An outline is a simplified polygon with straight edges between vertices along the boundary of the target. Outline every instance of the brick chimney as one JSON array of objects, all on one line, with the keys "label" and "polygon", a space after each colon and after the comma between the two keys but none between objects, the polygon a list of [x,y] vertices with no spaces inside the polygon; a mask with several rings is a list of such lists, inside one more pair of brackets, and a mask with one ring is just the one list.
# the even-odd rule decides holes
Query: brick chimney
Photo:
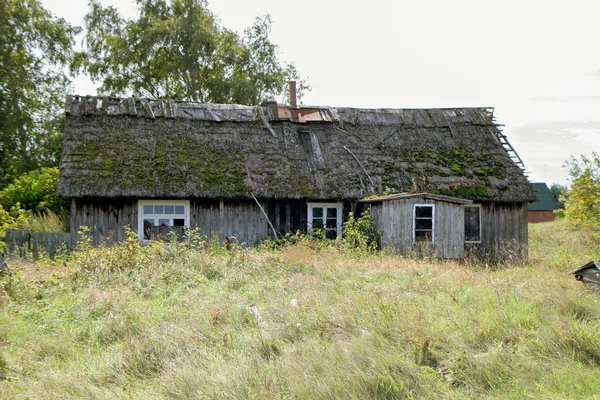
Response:
[{"label": "brick chimney", "polygon": [[295,108],[297,108],[296,82],[294,81],[289,81],[289,85],[290,107]]}]

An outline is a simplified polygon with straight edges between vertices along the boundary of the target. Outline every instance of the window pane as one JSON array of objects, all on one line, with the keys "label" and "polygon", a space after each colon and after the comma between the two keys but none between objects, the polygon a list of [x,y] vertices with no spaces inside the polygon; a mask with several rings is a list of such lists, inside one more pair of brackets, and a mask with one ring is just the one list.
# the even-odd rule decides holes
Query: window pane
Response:
[{"label": "window pane", "polygon": [[337,208],[327,208],[327,218],[336,218],[337,216]]},{"label": "window pane", "polygon": [[415,210],[415,216],[418,218],[431,218],[432,216],[433,207],[429,207],[417,206]]},{"label": "window pane", "polygon": [[321,207],[313,207],[313,217],[316,218],[323,217],[323,208]]},{"label": "window pane", "polygon": [[326,224],[326,228],[329,229],[337,229],[337,219],[333,218],[334,219],[328,218],[327,217]]},{"label": "window pane", "polygon": [[143,208],[143,214],[153,214],[153,206],[151,205],[144,205]]},{"label": "window pane", "polygon": [[154,208],[154,214],[164,214],[164,206],[160,205],[155,205]]},{"label": "window pane", "polygon": [[154,225],[154,219],[144,219],[143,224],[143,229],[144,239],[148,240],[151,239],[151,234],[152,228]]},{"label": "window pane", "polygon": [[480,241],[480,207],[465,207],[465,221],[464,225],[465,231],[465,241]]},{"label": "window pane", "polygon": [[176,205],[175,208],[175,214],[181,215],[185,213],[185,207],[182,205]]},{"label": "window pane", "polygon": [[432,228],[432,219],[416,219],[415,222],[415,229],[420,230],[431,230]]},{"label": "window pane", "polygon": [[165,207],[164,205],[164,210],[165,214],[174,214],[174,206],[172,205],[166,205]]},{"label": "window pane", "polygon": [[324,228],[323,224],[323,220],[321,219],[313,219],[312,222],[312,229],[322,229]]},{"label": "window pane", "polygon": [[173,219],[173,226],[185,226],[185,220],[180,218],[175,218],[177,219]]},{"label": "window pane", "polygon": [[170,219],[164,219],[162,218],[158,220],[158,225],[161,226],[171,226],[170,221]]},{"label": "window pane", "polygon": [[415,241],[422,242],[431,242],[432,236],[432,232],[430,231],[415,231]]}]

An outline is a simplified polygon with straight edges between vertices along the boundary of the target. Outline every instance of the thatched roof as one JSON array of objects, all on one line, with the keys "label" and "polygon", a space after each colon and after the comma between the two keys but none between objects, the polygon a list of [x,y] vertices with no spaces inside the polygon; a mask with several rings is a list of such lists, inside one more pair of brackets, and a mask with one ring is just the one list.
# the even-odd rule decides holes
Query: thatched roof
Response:
[{"label": "thatched roof", "polygon": [[475,200],[518,202],[535,200],[535,192],[520,169],[512,160],[498,139],[501,134],[489,108],[426,109],[362,109],[317,107],[289,110],[273,104],[252,107],[236,105],[225,105],[88,97],[74,97],[67,100],[64,145],[60,167],[59,194],[69,197],[213,198],[248,198],[251,193],[261,198],[358,199],[375,194],[405,192],[425,192]]}]

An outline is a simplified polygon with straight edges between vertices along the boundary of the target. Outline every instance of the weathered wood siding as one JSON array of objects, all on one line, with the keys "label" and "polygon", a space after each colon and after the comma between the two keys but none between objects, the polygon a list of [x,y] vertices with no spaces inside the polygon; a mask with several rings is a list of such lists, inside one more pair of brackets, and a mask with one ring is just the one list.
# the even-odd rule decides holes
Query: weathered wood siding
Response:
[{"label": "weathered wood siding", "polygon": [[[240,242],[245,242],[249,244],[254,244],[269,237],[273,238],[274,234],[265,217],[254,200],[229,200],[221,199],[201,200],[191,200],[190,209],[190,227],[199,229],[200,234],[210,237],[215,233],[222,239],[233,236]],[[302,200],[262,200],[258,199],[278,235],[299,230],[306,230],[307,222],[307,202]]]},{"label": "weathered wood siding", "polygon": [[385,201],[378,203],[373,203],[371,211],[376,228],[382,232],[381,246],[389,246],[405,254],[415,251],[420,251],[423,244],[413,244],[413,209],[415,204],[431,204],[435,205],[434,218],[434,245],[430,250],[441,258],[462,258],[464,250],[464,209],[461,205],[428,199],[411,198]]},{"label": "weathered wood siding", "polygon": [[486,260],[501,262],[506,261],[519,261],[527,258],[528,244],[528,218],[527,203],[500,203],[491,202],[482,204],[481,210],[482,236],[481,244],[469,244],[465,245],[467,253],[472,253]]},{"label": "weathered wood siding", "polygon": [[[198,234],[211,237],[216,233],[222,241],[225,237],[234,236],[238,242],[245,242],[251,245],[274,235],[265,217],[254,200],[202,199],[191,199],[190,204],[190,227],[198,230]],[[128,226],[136,233],[138,228],[138,203],[136,199],[105,200],[101,199],[76,199],[72,201],[70,229],[75,233],[83,226],[87,226],[94,244],[124,240],[125,235],[124,226]],[[307,231],[307,200],[264,200],[258,199],[278,234],[283,236],[286,232]],[[355,204],[344,202],[344,220]]]},{"label": "weathered wood siding", "polygon": [[89,228],[89,234],[94,244],[98,244],[108,242],[120,241],[125,238],[124,227],[128,226],[137,232],[138,220],[138,213],[137,200],[131,199],[117,199],[113,200],[101,199],[72,199],[71,206],[70,232],[76,234],[80,229],[80,227],[85,226]]},{"label": "weathered wood siding", "polygon": [[418,250],[413,243],[413,208],[415,204],[435,204],[434,245],[432,249],[439,258],[463,258],[465,254],[493,262],[518,261],[527,258],[528,228],[527,203],[481,203],[481,243],[464,244],[464,206],[456,204],[427,199],[412,198],[408,199],[391,200],[372,204],[371,212],[377,229],[382,233],[382,246],[389,246],[405,254]]},{"label": "weathered wood siding", "polygon": [[27,258],[30,256],[37,259],[44,255],[48,255],[53,260],[58,251],[72,251],[72,237],[70,233],[38,232],[32,232],[28,230],[14,229],[7,229],[5,233],[5,239],[7,246],[6,253],[13,257]]}]

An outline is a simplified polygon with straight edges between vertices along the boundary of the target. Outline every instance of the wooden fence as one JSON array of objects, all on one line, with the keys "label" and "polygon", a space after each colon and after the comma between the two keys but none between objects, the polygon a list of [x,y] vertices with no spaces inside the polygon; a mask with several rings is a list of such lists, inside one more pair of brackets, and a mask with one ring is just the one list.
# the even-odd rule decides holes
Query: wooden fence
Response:
[{"label": "wooden fence", "polygon": [[11,229],[6,229],[4,240],[6,243],[6,255],[14,257],[38,259],[41,255],[48,255],[52,260],[59,250],[71,251],[74,243],[72,235],[68,233],[38,232],[30,232],[29,230]]},{"label": "wooden fence", "polygon": [[[13,257],[38,259],[42,256],[46,255],[53,259],[59,250],[62,251],[71,252],[80,238],[78,234],[66,233],[40,232],[32,232],[28,230],[16,229],[6,229],[5,236],[0,238],[6,242],[6,255]],[[184,241],[189,240],[184,227],[153,227],[149,233],[152,240],[160,240],[171,241],[174,237],[179,241]],[[101,238],[91,235],[91,245],[98,246],[109,242],[104,242]]]}]

